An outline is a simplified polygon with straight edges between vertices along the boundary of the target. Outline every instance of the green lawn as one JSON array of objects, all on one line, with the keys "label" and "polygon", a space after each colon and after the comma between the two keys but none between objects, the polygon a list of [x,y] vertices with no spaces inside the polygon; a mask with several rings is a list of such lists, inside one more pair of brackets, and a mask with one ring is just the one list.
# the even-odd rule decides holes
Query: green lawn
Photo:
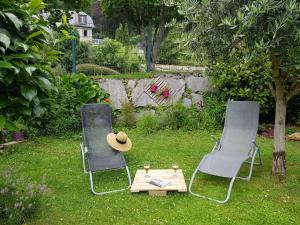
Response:
[{"label": "green lawn", "polygon": [[[31,177],[33,181],[40,182],[45,175],[46,181],[51,190],[42,199],[42,207],[39,211],[36,219],[29,220],[26,224],[122,224],[126,225],[157,224],[264,224],[300,224],[300,143],[287,142],[287,164],[288,174],[285,182],[279,183],[270,177],[272,149],[272,140],[257,138],[262,150],[264,165],[255,167],[252,179],[250,183],[238,179],[234,184],[231,199],[228,204],[222,205],[209,201],[197,198],[187,193],[172,193],[165,197],[150,197],[145,193],[138,193],[132,194],[128,191],[102,196],[93,196],[89,190],[89,182],[88,175],[83,175],[79,148],[80,136],[76,136],[69,138],[60,138],[44,137],[29,141],[14,147],[15,152],[0,154],[0,171],[12,167],[16,176],[22,175]],[[201,132],[161,131],[151,135],[144,135],[136,130],[132,130],[128,132],[134,144],[132,151],[125,154],[126,159],[133,177],[136,169],[141,168],[146,161],[151,163],[151,168],[169,168],[173,162],[178,163],[183,170],[188,184],[192,173],[202,157],[211,150],[214,144],[211,140],[209,134]],[[224,197],[228,181],[220,178],[204,176],[200,176],[196,183],[196,190],[203,190],[208,194],[218,197]],[[95,178],[96,188],[106,189],[110,187],[118,187],[126,184],[126,177],[124,172],[114,172],[99,173]],[[240,172],[245,173],[245,168]]]}]

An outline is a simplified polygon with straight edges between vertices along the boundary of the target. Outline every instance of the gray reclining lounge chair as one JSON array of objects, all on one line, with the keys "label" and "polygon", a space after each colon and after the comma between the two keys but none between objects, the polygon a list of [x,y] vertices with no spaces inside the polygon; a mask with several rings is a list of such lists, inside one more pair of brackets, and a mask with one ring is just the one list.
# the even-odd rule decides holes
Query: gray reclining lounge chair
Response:
[{"label": "gray reclining lounge chair", "polygon": [[[96,195],[101,195],[125,190],[131,186],[131,180],[130,173],[125,161],[123,154],[118,151],[113,150],[107,143],[106,138],[107,134],[113,131],[112,130],[111,109],[109,105],[105,104],[87,104],[82,106],[81,111],[81,115],[83,130],[83,142],[81,145],[81,151],[83,163],[83,169],[85,173],[89,173],[90,179],[90,187],[92,192]],[[129,187],[123,189],[115,190],[104,192],[96,192],[94,188],[93,179],[93,173],[100,171],[109,170],[113,169],[126,169],[128,176]],[[88,171],[86,165],[86,160],[88,163]]]},{"label": "gray reclining lounge chair", "polygon": [[[229,101],[227,106],[224,129],[221,140],[216,140],[216,143],[211,153],[205,155],[196,169],[193,174],[189,186],[189,192],[195,196],[209,199],[223,204],[229,200],[233,184],[236,178],[238,178],[250,181],[254,164],[260,165],[262,164],[260,152],[258,145],[255,143],[258,128],[259,112],[259,106],[256,102],[244,101]],[[225,200],[218,200],[199,194],[197,194],[192,191],[192,187],[195,176],[198,172],[204,173],[221,177],[230,178],[231,180]],[[247,177],[237,177],[239,170],[243,163],[244,162],[250,163],[250,170]],[[259,154],[259,163],[255,163],[256,154]]]}]

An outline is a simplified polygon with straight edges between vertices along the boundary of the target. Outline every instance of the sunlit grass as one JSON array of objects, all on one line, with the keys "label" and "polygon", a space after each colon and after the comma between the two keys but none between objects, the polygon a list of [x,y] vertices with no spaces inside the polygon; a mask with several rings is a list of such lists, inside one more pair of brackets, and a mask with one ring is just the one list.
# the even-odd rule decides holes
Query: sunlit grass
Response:
[{"label": "sunlit grass", "polygon": [[[197,198],[187,193],[171,193],[166,197],[150,197],[145,193],[138,193],[132,194],[128,191],[104,196],[93,196],[89,190],[89,181],[88,176],[83,174],[79,149],[80,137],[78,136],[64,138],[44,137],[29,141],[14,147],[15,152],[0,154],[0,172],[11,167],[16,176],[24,176],[31,177],[33,181],[40,182],[45,175],[46,181],[51,190],[42,200],[42,206],[36,218],[27,222],[27,224],[134,224],[272,224],[299,224],[300,218],[300,144],[295,142],[287,142],[287,164],[288,174],[286,179],[283,183],[279,183],[270,176],[272,158],[272,140],[258,137],[258,142],[261,147],[264,165],[255,167],[251,181],[247,182],[239,180],[234,184],[230,203],[223,205]],[[143,167],[145,162],[150,162],[152,168],[170,168],[173,162],[177,162],[184,172],[187,184],[193,171],[203,156],[210,151],[214,144],[211,140],[209,134],[202,132],[161,131],[154,134],[146,135],[136,130],[132,130],[127,132],[134,144],[132,150],[124,155],[130,168],[133,179],[136,169]],[[200,175],[195,182],[195,191],[202,191],[207,194],[223,198],[229,181],[221,178]],[[126,174],[122,171],[111,171],[95,175],[95,182],[97,190],[107,190],[114,187],[126,186]],[[245,166],[241,172],[245,175],[247,167]]]}]

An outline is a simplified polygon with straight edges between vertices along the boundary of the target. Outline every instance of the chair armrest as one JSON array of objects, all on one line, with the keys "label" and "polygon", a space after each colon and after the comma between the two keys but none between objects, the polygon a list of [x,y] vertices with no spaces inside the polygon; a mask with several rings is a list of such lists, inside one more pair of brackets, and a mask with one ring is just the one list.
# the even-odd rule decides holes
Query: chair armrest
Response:
[{"label": "chair armrest", "polygon": [[212,140],[215,141],[215,144],[212,150],[212,152],[217,151],[219,151],[221,147],[220,142],[219,138],[218,140],[214,135],[211,135]]}]

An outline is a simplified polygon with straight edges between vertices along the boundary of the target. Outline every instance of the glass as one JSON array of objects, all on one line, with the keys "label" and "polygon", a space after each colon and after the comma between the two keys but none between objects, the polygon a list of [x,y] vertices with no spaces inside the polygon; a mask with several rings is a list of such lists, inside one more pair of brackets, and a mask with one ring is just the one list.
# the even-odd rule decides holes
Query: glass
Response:
[{"label": "glass", "polygon": [[150,164],[148,163],[147,162],[144,166],[145,172],[145,177],[150,177],[148,173],[148,172],[150,168]]},{"label": "glass", "polygon": [[172,167],[174,171],[174,176],[177,176],[177,171],[179,168],[179,166],[178,165],[174,163],[173,165],[172,163]]}]

